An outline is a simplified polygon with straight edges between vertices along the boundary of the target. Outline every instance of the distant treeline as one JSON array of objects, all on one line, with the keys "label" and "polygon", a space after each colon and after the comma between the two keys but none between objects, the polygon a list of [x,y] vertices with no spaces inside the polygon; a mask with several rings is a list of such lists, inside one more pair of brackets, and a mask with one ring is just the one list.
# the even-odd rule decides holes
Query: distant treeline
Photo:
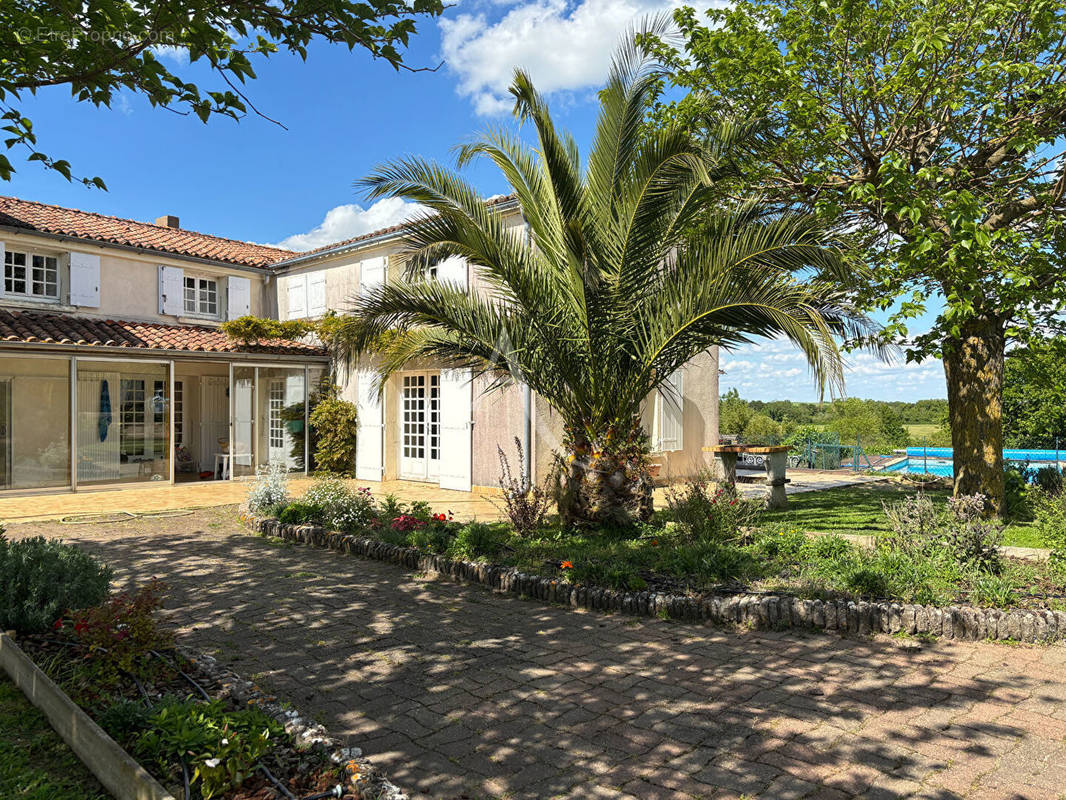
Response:
[{"label": "distant treeline", "polygon": [[[835,416],[833,403],[798,402],[787,400],[763,401],[754,400],[746,402],[754,412],[765,414],[777,422],[790,421],[801,425],[805,424],[822,425],[830,423]],[[947,419],[948,407],[946,399],[924,399],[913,402],[868,400],[861,400],[862,403],[881,408],[898,417],[903,425],[940,425]]]},{"label": "distant treeline", "polygon": [[739,437],[741,441],[753,444],[774,444],[783,443],[801,446],[805,441],[826,442],[834,441],[849,445],[858,443],[869,454],[886,454],[913,444],[943,445],[950,444],[950,435],[947,430],[947,400],[931,399],[912,402],[867,400],[852,398],[819,404],[786,400],[774,401],[745,401],[734,388],[721,397],[719,430],[723,435]]}]

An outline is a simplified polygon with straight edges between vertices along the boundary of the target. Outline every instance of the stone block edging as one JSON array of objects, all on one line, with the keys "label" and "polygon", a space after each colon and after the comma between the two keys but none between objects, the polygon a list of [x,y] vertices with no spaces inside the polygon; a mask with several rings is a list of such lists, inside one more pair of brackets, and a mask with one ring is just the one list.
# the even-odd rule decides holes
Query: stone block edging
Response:
[{"label": "stone block edging", "polygon": [[636,616],[664,616],[681,621],[739,625],[762,629],[800,628],[866,635],[874,633],[925,635],[970,641],[991,639],[1030,642],[1048,642],[1066,639],[1066,611],[1003,609],[957,606],[941,607],[899,603],[840,600],[810,600],[782,594],[718,594],[695,597],[645,591],[631,592],[573,584],[493,564],[458,560],[309,525],[285,524],[276,519],[248,516],[248,524],[257,532],[291,541],[313,545],[487,586],[495,591],[588,610],[609,611]]},{"label": "stone block edging", "polygon": [[52,727],[107,790],[118,800],[176,800],[173,796],[61,690],[7,634],[0,634],[0,664],[33,705],[43,713]]}]

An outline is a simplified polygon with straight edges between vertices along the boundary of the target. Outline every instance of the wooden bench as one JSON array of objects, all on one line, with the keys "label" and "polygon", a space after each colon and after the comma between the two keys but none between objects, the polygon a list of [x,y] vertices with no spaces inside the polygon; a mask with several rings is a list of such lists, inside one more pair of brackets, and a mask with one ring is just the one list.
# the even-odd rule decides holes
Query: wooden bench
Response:
[{"label": "wooden bench", "polygon": [[787,508],[787,498],[785,487],[789,482],[786,476],[788,446],[717,445],[710,447],[704,447],[702,451],[712,453],[720,462],[723,482],[734,487],[738,481],[745,482],[754,482],[759,479],[754,476],[744,476],[738,480],[737,463],[740,456],[746,454],[766,456],[763,460],[766,476],[763,480],[769,488],[767,503],[769,509]]}]

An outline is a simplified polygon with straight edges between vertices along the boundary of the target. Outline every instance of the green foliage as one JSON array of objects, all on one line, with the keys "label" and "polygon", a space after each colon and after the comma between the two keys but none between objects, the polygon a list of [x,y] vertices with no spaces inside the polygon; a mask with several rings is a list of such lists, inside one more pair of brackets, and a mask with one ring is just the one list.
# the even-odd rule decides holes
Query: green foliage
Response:
[{"label": "green foliage", "polygon": [[60,616],[69,609],[81,609],[99,604],[107,597],[112,571],[80,548],[40,537],[11,541],[6,538],[0,527],[0,630],[13,629],[21,633],[31,633],[49,630]]},{"label": "green foliage", "polygon": [[314,456],[316,467],[320,470],[341,475],[351,475],[354,471],[358,425],[356,405],[339,397],[339,389],[334,385],[329,385],[321,390],[316,404],[310,414],[309,421],[315,436]]},{"label": "green foliage", "polygon": [[761,501],[740,498],[734,490],[713,484],[709,475],[701,474],[688,481],[680,488],[672,486],[666,489],[666,498],[670,516],[686,536],[696,539],[723,543],[739,541],[757,521],[762,505]]},{"label": "green foliage", "polygon": [[1066,348],[1066,337],[1057,337],[1041,342],[1034,342],[1025,347],[1014,348],[1008,352],[1005,361],[1003,392],[1003,413],[1006,446],[1020,448],[1043,448],[1052,449],[1060,445],[1066,450]]},{"label": "green foliage", "polygon": [[[512,86],[517,120],[534,132],[535,146],[509,131],[494,130],[458,151],[460,168],[485,158],[498,168],[516,196],[531,237],[516,237],[456,171],[414,157],[383,166],[361,182],[372,198],[404,197],[436,213],[412,224],[406,237],[414,276],[445,257],[461,256],[474,266],[492,298],[477,295],[454,283],[426,280],[388,282],[361,300],[341,350],[350,358],[378,346],[382,334],[394,333],[379,355],[386,376],[426,357],[486,374],[493,389],[519,379],[548,403],[561,420],[567,449],[567,499],[560,511],[576,524],[625,524],[646,516],[647,448],[640,436],[642,404],[683,366],[715,345],[730,347],[764,336],[787,338],[805,355],[819,387],[838,386],[843,372],[837,337],[869,333],[874,324],[855,312],[843,287],[862,266],[842,259],[837,237],[803,214],[772,213],[755,199],[727,205],[710,201],[713,187],[731,185],[738,156],[759,143],[752,125],[723,125],[702,143],[675,126],[647,136],[638,123],[660,82],[648,61],[627,45],[617,54],[600,97],[598,128],[587,157],[583,160],[571,136],[559,129],[526,72],[516,71]],[[707,221],[699,238],[687,234],[696,218]]]},{"label": "green foliage", "polygon": [[[206,123],[212,115],[239,119],[257,111],[247,94],[248,84],[258,78],[252,59],[265,60],[282,50],[305,60],[314,42],[326,42],[361,48],[399,68],[404,67],[402,52],[415,32],[418,17],[437,17],[445,8],[441,0],[371,0],[355,4],[338,0],[288,0],[283,3],[264,3],[235,0],[222,5],[184,2],[149,5],[121,0],[101,0],[79,7],[76,13],[62,3],[6,4],[1,19],[8,38],[0,73],[0,105],[8,150],[18,147],[28,158],[73,180],[71,164],[38,151],[36,130],[22,110],[26,98],[49,86],[64,86],[75,100],[109,108],[121,93],[130,92],[144,97],[153,106],[193,115]],[[159,47],[176,48],[188,56],[193,74],[214,77],[216,85],[207,88],[190,81],[190,69],[175,75],[159,55]],[[0,179],[10,180],[14,169],[7,157],[0,154]],[[101,178],[77,178],[89,186],[105,188]]]},{"label": "green foliage", "polygon": [[86,656],[108,670],[139,673],[150,659],[151,651],[171,648],[174,640],[169,632],[159,628],[153,613],[162,607],[164,585],[156,579],[134,593],[124,592],[113,595],[102,604],[73,612],[70,618],[57,623],[57,629],[63,631],[88,652]]},{"label": "green foliage", "polygon": [[1029,513],[1029,477],[1031,473],[1029,466],[1025,463],[1016,467],[1009,465],[1004,468],[1004,505],[1005,515],[1009,518],[1023,517]]},{"label": "green foliage", "polygon": [[193,783],[207,800],[238,786],[251,774],[255,766],[274,744],[272,740],[283,732],[282,725],[256,708],[228,712],[220,701],[203,702],[169,699],[157,706],[147,721],[147,728],[136,736],[133,743],[134,753],[166,771],[181,759],[190,765]]},{"label": "green foliage", "polygon": [[334,530],[350,533],[361,530],[369,525],[377,516],[377,510],[369,490],[363,486],[353,492],[344,481],[334,476],[317,476],[302,499],[304,505],[314,507],[320,511],[314,516],[317,522]]},{"label": "green foliage", "polygon": [[279,521],[285,524],[321,524],[323,519],[323,509],[318,506],[298,500],[290,503],[282,509],[279,515]]},{"label": "green foliage", "polygon": [[512,535],[506,526],[498,524],[494,525],[476,522],[472,522],[460,527],[448,549],[448,555],[455,558],[478,560],[489,560],[498,557],[506,546]]},{"label": "green foliage", "polygon": [[[533,535],[544,525],[545,519],[554,499],[554,491],[557,485],[560,467],[558,459],[540,484],[529,482],[522,476],[513,474],[509,460],[502,448],[498,446],[498,455],[501,470],[499,480],[504,499],[504,509],[512,527],[519,535]],[[524,451],[520,439],[516,436],[514,440],[519,463],[524,464]]]},{"label": "green foliage", "polygon": [[1050,560],[1052,564],[1062,571],[1066,571],[1066,493],[1053,494],[1040,492],[1034,504],[1034,515],[1037,528],[1043,539],[1044,545],[1051,550]]},{"label": "green foliage", "polygon": [[1049,494],[1058,494],[1062,493],[1064,486],[1064,479],[1062,471],[1056,466],[1039,468],[1036,472],[1034,478],[1035,485],[1042,491]]},{"label": "green foliage", "polygon": [[926,494],[917,494],[885,508],[885,513],[889,520],[890,532],[879,539],[879,546],[908,556],[935,559],[949,557],[980,572],[995,574],[1002,570],[1002,560],[998,550],[1003,529],[998,519],[989,519],[985,513],[984,499],[979,496],[965,496],[949,498],[947,507],[938,506]]},{"label": "green foliage", "polygon": [[221,330],[231,339],[243,345],[256,344],[271,340],[298,340],[315,331],[315,322],[302,320],[279,320],[245,315],[235,319],[223,321],[220,325]]}]

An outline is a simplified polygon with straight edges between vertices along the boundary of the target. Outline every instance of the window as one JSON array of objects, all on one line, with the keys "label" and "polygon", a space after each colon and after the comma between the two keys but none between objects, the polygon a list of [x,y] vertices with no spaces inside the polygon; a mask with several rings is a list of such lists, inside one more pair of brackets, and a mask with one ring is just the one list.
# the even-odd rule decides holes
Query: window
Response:
[{"label": "window", "polygon": [[174,420],[174,441],[179,445],[185,445],[183,429],[184,416],[183,399],[183,381],[175,381],[174,386],[174,402],[173,406]]},{"label": "window", "polygon": [[151,409],[153,426],[152,433],[152,452],[156,458],[162,458],[166,453],[165,446],[167,438],[167,421],[166,410],[167,406],[166,395],[166,381],[156,379],[153,383],[153,395],[151,399]]},{"label": "window", "polygon": [[184,279],[184,309],[187,314],[216,317],[218,316],[218,285],[216,280],[202,277],[186,275]]},{"label": "window", "polygon": [[145,456],[146,421],[145,381],[138,379],[121,379],[120,435],[120,451],[127,456]]},{"label": "window", "polygon": [[11,250],[6,250],[4,256],[4,277],[6,294],[31,298],[58,299],[59,292],[58,262],[56,257]]}]

